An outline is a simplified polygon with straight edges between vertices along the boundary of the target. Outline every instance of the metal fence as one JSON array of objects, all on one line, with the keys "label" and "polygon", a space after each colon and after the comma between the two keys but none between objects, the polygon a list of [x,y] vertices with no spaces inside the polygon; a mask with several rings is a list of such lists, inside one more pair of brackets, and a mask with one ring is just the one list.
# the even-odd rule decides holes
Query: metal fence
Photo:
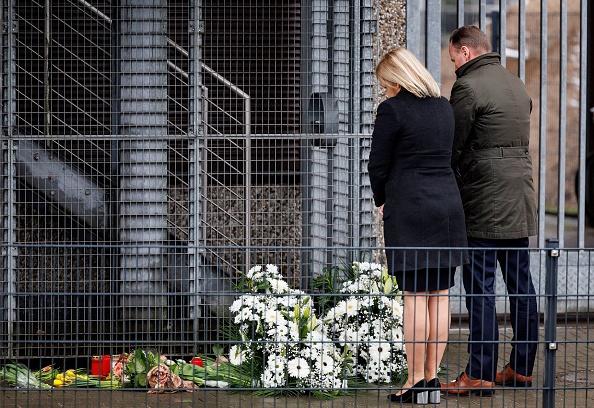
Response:
[{"label": "metal fence", "polygon": [[[448,1],[405,2],[401,0],[295,0],[242,2],[202,0],[57,0],[35,1],[5,0],[0,3],[1,36],[0,229],[1,236],[0,357],[2,365],[20,361],[35,371],[44,367],[92,369],[94,356],[119,356],[138,348],[174,358],[214,357],[219,343],[228,356],[231,340],[223,335],[230,322],[228,312],[247,271],[254,265],[277,264],[292,288],[309,291],[323,273],[350,265],[353,260],[383,263],[381,226],[374,210],[366,170],[375,107],[380,99],[372,73],[378,56],[392,46],[406,44],[420,55],[448,93],[454,71],[447,55],[447,27],[475,22],[495,37],[508,67],[524,78],[534,103],[532,150],[539,189],[540,233],[532,245],[532,262],[541,313],[552,296],[545,291],[546,237],[560,238],[558,315],[564,328],[553,329],[556,318],[540,327],[557,334],[557,383],[545,374],[545,358],[539,360],[534,389],[513,396],[517,406],[542,406],[553,391],[563,390],[567,406],[591,398],[588,369],[591,254],[586,245],[592,234],[586,222],[591,176],[585,172],[587,107],[585,103],[586,1],[560,1],[560,9],[526,9],[526,2]],[[250,393],[232,394],[212,387],[179,397],[87,389],[85,396],[68,388],[20,393],[2,383],[5,406],[111,406],[189,403],[198,406],[263,404]],[[451,379],[465,357],[464,293],[458,281],[452,290],[452,310],[455,316],[443,379]],[[367,406],[385,405],[385,386],[364,386],[353,398]],[[564,208],[576,214],[577,230],[568,229]],[[501,405],[513,391],[502,389],[489,404]],[[497,306],[504,312],[508,296],[500,288]],[[282,404],[304,404],[302,397],[285,397]],[[567,59],[568,45],[578,50],[579,60]],[[511,331],[503,325],[501,347],[505,348]],[[260,388],[251,382],[242,389]]]},{"label": "metal fence", "polygon": [[[264,261],[247,271],[237,264],[233,288],[212,288],[197,294],[186,285],[164,294],[166,306],[156,300],[159,318],[119,319],[121,309],[117,299],[135,294],[121,292],[118,279],[111,280],[111,289],[103,288],[103,277],[64,276],[62,281],[78,288],[71,290],[58,287],[57,279],[49,279],[42,291],[34,291],[25,287],[45,280],[18,279],[18,288],[3,297],[16,306],[16,324],[7,347],[15,354],[2,357],[0,375],[4,375],[12,363],[24,364],[32,378],[42,378],[54,388],[35,383],[15,389],[6,376],[0,391],[5,406],[172,406],[183,403],[189,406],[259,406],[263,404],[341,406],[400,406],[387,400],[388,394],[396,391],[406,375],[402,301],[405,296],[391,284],[382,264],[368,263],[382,248],[327,249],[339,258],[357,254],[349,263],[330,266],[306,287],[275,248],[230,248],[234,258],[247,262],[248,253]],[[440,402],[454,406],[521,406],[525,407],[588,406],[592,403],[592,329],[589,319],[594,301],[591,296],[592,252],[588,250],[560,250],[556,240],[549,240],[546,248],[530,249],[539,318],[538,351],[530,389],[496,386],[492,397],[460,397],[443,395]],[[468,359],[467,348],[469,344],[465,300],[475,295],[462,292],[459,269],[450,296],[452,319],[447,346],[439,374],[441,382],[453,381],[463,370]],[[499,370],[507,363],[514,340],[509,303],[499,274],[495,283],[499,318]],[[188,382],[179,384],[169,378],[162,390],[184,394],[152,395],[156,379],[151,370],[159,361]],[[277,377],[266,377],[271,359],[280,368]],[[200,303],[202,319],[192,318],[188,308]],[[293,373],[295,360],[299,358],[307,371],[299,375]],[[53,300],[42,309],[32,304],[38,299]],[[323,365],[317,362],[322,350],[330,350]],[[182,284],[182,280],[163,280],[163,285]],[[385,354],[373,351],[383,346],[390,350]],[[96,289],[82,294],[84,284]],[[87,253],[106,249],[89,247]],[[61,382],[46,379],[51,374]],[[411,255],[419,249],[409,248]]]}]

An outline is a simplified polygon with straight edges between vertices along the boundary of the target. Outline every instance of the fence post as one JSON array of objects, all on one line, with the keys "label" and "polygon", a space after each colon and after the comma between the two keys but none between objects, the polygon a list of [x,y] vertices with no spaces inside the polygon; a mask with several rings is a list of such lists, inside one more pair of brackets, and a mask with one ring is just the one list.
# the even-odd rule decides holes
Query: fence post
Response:
[{"label": "fence post", "polygon": [[544,363],[543,400],[543,408],[553,408],[555,404],[556,359],[557,344],[556,339],[557,317],[557,281],[558,271],[559,239],[546,239],[546,246],[547,250],[546,257],[546,273],[545,296],[546,301],[545,310],[545,330],[544,334],[545,340]]}]

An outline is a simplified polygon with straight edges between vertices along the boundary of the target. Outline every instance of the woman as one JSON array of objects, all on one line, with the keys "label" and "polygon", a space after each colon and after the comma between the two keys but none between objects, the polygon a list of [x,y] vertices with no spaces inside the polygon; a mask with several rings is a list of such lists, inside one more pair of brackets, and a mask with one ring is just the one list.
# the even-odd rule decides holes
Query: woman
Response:
[{"label": "woman", "polygon": [[404,295],[404,338],[407,354],[408,378],[400,392],[387,396],[393,402],[440,403],[440,384],[436,374],[446,347],[450,322],[450,314],[448,293],[454,282],[455,267],[467,262],[468,255],[465,250],[452,247],[467,247],[463,209],[454,174],[450,166],[454,129],[454,116],[449,102],[440,95],[439,86],[418,60],[405,48],[397,48],[384,56],[377,65],[376,74],[380,84],[386,91],[387,99],[378,106],[368,168],[375,203],[383,217],[385,243],[389,269],[396,279]]}]

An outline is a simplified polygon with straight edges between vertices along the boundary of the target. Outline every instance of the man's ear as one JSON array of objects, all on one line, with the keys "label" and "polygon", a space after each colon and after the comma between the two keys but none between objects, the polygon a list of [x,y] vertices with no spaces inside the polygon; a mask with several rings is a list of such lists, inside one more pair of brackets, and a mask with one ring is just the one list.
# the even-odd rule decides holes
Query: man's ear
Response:
[{"label": "man's ear", "polygon": [[463,45],[462,47],[461,45],[460,51],[466,60],[470,59],[471,55],[471,51],[470,50],[467,46]]}]

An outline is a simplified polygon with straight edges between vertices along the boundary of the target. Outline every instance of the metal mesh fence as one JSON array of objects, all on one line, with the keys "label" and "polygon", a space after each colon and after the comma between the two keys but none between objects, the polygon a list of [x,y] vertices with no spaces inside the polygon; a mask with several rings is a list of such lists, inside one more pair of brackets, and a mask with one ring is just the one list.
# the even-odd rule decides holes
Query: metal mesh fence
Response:
[{"label": "metal mesh fence", "polygon": [[[201,0],[69,0],[25,1],[1,1],[2,113],[0,140],[1,235],[0,365],[20,363],[35,371],[50,365],[64,374],[69,368],[97,374],[96,357],[108,357],[110,368],[125,355],[135,355],[135,350],[187,361],[198,355],[215,365],[218,354],[230,359],[232,304],[246,288],[246,273],[255,265],[277,265],[289,287],[303,292],[296,301],[332,305],[345,298],[326,276],[343,277],[353,261],[384,263],[381,227],[374,212],[366,169],[374,111],[378,98],[372,73],[378,53],[403,41],[404,2],[297,0],[240,2]],[[565,391],[567,401],[589,401],[589,327],[591,254],[584,250],[563,253],[560,308],[564,329],[557,329],[564,349],[556,386]],[[0,393],[6,406],[168,406],[182,401],[195,406],[262,405],[250,392],[232,394],[212,386],[184,396],[146,396],[146,383],[132,383],[130,392],[102,393],[82,381],[85,395],[63,387],[20,394],[5,377]],[[465,362],[464,292],[459,281],[452,290],[453,325],[441,380],[453,380]],[[387,406],[388,385],[350,383],[357,406]],[[302,382],[296,391],[284,386],[283,405],[310,403],[316,391],[342,390],[343,382],[330,385]],[[538,282],[539,308],[545,307],[544,249],[532,251],[534,280]],[[544,356],[538,363],[533,388],[519,397],[541,406],[544,390]],[[268,392],[257,369],[252,365],[238,390]],[[502,355],[509,349],[511,332],[507,320],[500,326]],[[493,404],[500,404],[512,391],[500,389]],[[498,291],[498,306],[506,310],[507,294]],[[335,339],[321,342],[339,346]]]},{"label": "metal mesh fence", "polygon": [[[101,299],[121,298],[133,294],[98,289],[81,294],[50,286],[43,287],[44,293],[19,289],[2,297],[15,305],[17,324],[6,345],[15,353],[2,359],[2,396],[6,406],[54,406],[127,406],[131,404],[170,406],[184,402],[190,406],[259,405],[271,400],[289,406],[311,405],[348,406],[356,401],[357,406],[401,406],[385,398],[399,389],[407,374],[406,354],[414,344],[440,344],[430,340],[405,338],[404,324],[418,326],[425,318],[415,313],[412,321],[407,320],[403,303],[412,295],[400,292],[382,265],[360,260],[326,269],[306,287],[292,277],[275,251],[255,247],[228,249],[240,259],[248,252],[260,252],[264,263],[245,270],[237,264],[237,287],[210,287],[197,294],[186,289],[168,290],[166,305],[148,305],[161,314],[159,319],[151,318],[120,320],[121,306]],[[512,271],[502,274],[498,267],[493,283],[498,320],[496,347],[499,355],[497,370],[502,370],[523,344],[531,344],[537,349],[530,388],[495,384],[492,396],[462,396],[441,394],[440,402],[455,406],[542,406],[556,400],[556,406],[587,406],[591,401],[591,326],[588,319],[592,305],[590,280],[592,253],[586,250],[558,250],[554,243],[547,249],[530,249],[531,272],[536,289],[537,337],[530,341],[518,339],[523,329],[516,319],[523,312],[510,306],[511,302],[522,302],[523,297],[508,292]],[[438,377],[443,384],[453,381],[464,371],[468,360],[468,349],[480,341],[471,339],[467,311],[468,301],[483,301],[483,294],[462,291],[462,271],[458,269],[449,296],[452,318]],[[28,388],[27,394],[13,389],[9,370],[13,364],[24,364],[19,368],[31,378],[29,385],[20,384],[20,389]],[[160,389],[153,369],[157,364],[169,370],[161,387],[166,392],[193,392],[189,394],[150,395]],[[359,260],[369,259],[379,248],[357,249]],[[202,319],[189,318],[188,306],[200,304]],[[44,300],[44,307],[33,304],[36,298]],[[89,286],[97,288],[98,281],[89,278]],[[182,280],[169,280],[167,285],[180,284]],[[54,388],[34,381],[39,377]],[[410,247],[410,255],[424,252]],[[80,288],[85,284],[81,273],[78,278]],[[188,382],[174,382],[175,375]],[[510,256],[502,249],[500,259]],[[427,301],[438,295],[425,294]],[[270,365],[281,368],[276,373]]]}]

